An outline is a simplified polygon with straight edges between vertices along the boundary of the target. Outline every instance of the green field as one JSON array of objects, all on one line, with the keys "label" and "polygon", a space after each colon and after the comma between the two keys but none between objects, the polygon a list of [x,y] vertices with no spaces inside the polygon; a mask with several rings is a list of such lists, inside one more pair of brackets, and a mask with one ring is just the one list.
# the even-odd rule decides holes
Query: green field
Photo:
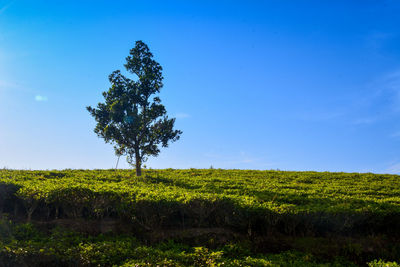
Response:
[{"label": "green field", "polygon": [[[148,264],[152,265],[181,266],[193,265],[226,266],[311,266],[347,266],[351,263],[362,265],[374,260],[397,261],[400,257],[400,176],[388,175],[349,173],[262,171],[206,169],[179,170],[167,169],[163,170],[145,170],[143,177],[135,177],[131,170],[89,170],[33,171],[0,170],[0,212],[3,218],[1,232],[3,236],[0,243],[1,259],[16,262],[41,258],[46,261],[67,266],[86,265],[122,265],[131,266]],[[61,257],[62,251],[68,251],[68,258]],[[21,236],[22,229],[29,234]]]}]

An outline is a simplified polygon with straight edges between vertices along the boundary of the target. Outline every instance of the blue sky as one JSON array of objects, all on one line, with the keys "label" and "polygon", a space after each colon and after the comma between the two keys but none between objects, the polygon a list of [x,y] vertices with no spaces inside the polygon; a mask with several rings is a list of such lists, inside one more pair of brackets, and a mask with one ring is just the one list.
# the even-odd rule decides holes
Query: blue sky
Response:
[{"label": "blue sky", "polygon": [[[159,157],[150,159],[145,165],[154,168],[230,168],[400,173],[400,15],[400,1],[18,1],[0,1],[0,167],[24,169],[111,168],[117,163],[113,149],[93,132],[95,122],[84,107],[102,102],[101,92],[109,89],[108,74],[117,69],[123,69],[124,60],[136,40],[144,40],[163,68],[164,87],[160,96],[169,114],[177,118],[176,127],[184,132],[181,139],[162,151]],[[130,167],[122,159],[119,167]]]}]

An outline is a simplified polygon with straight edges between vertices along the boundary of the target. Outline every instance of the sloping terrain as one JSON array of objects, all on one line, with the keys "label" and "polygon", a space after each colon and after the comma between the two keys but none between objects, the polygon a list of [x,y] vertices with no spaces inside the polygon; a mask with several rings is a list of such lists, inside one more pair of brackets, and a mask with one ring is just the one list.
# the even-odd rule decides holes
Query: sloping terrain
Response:
[{"label": "sloping terrain", "polygon": [[[46,247],[46,238],[52,235],[54,229],[67,229],[78,235],[97,237],[103,234],[131,238],[143,245],[154,247],[172,241],[192,247],[198,246],[218,254],[222,258],[229,254],[223,252],[227,244],[244,244],[250,253],[247,257],[298,250],[300,260],[334,262],[338,257],[359,265],[375,259],[396,260],[400,258],[400,176],[378,174],[302,172],[199,169],[177,170],[169,169],[164,170],[145,170],[143,177],[135,177],[131,170],[89,170],[34,171],[0,170],[0,215],[13,223],[8,228],[13,229],[21,223],[32,223],[20,226],[31,225],[41,233],[41,244]],[[2,256],[12,258],[17,255],[15,243],[22,247],[29,239],[14,239],[11,229],[7,243],[2,243]],[[40,245],[36,245],[36,253],[40,253]]]}]

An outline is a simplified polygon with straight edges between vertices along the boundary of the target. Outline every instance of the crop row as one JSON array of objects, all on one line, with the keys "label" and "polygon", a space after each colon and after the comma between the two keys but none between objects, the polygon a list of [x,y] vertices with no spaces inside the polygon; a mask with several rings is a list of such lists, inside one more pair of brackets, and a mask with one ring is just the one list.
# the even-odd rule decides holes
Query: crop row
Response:
[{"label": "crop row", "polygon": [[108,217],[126,220],[146,229],[155,229],[165,227],[228,227],[244,232],[256,232],[264,234],[273,231],[294,235],[321,234],[331,232],[343,234],[362,233],[382,233],[399,234],[400,212],[400,176],[392,175],[302,172],[220,170],[169,170],[146,170],[144,177],[136,178],[130,170],[100,170],[30,171],[0,170],[0,214],[5,213],[23,216],[29,221],[33,218],[37,220],[49,220],[61,218],[81,218],[96,219]]},{"label": "crop row", "polygon": [[[322,266],[326,267],[333,266],[356,266],[343,258],[332,259],[328,261],[319,259],[309,254],[292,251],[276,254],[256,254],[251,252],[245,243],[232,243],[213,249],[205,247],[194,247],[170,241],[151,246],[145,245],[133,237],[125,235],[108,235],[88,236],[58,228],[53,229],[50,233],[45,234],[39,231],[31,224],[22,224],[16,225],[0,219],[0,266],[114,266],[239,266],[282,266],[303,267]],[[388,266],[397,267],[397,262],[385,262],[376,260],[367,264],[372,267]]]}]

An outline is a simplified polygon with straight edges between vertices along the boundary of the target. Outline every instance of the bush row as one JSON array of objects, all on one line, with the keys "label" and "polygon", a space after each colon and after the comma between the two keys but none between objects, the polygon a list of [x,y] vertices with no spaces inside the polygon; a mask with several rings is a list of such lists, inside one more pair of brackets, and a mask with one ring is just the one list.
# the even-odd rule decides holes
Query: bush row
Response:
[{"label": "bush row", "polygon": [[[53,229],[50,233],[45,234],[39,231],[31,224],[12,224],[6,221],[0,221],[0,266],[122,266],[291,266],[295,267],[306,266],[356,266],[352,263],[340,258],[335,259],[328,262],[316,258],[309,254],[292,251],[276,254],[253,254],[247,244],[227,244],[216,249],[210,249],[206,247],[193,247],[170,241],[151,246],[145,245],[133,237],[125,235],[108,235],[88,236],[58,228]],[[369,266],[397,266],[395,262],[389,264],[380,260],[374,260]]]},{"label": "bush row", "polygon": [[62,218],[78,219],[94,219],[111,218],[120,219],[144,230],[153,230],[163,228],[224,227],[250,235],[267,235],[271,233],[299,236],[319,236],[329,234],[351,235],[372,234],[389,234],[395,237],[400,235],[400,230],[397,226],[400,222],[400,180],[398,176],[389,175],[287,172],[267,171],[255,171],[195,170],[147,170],[144,177],[131,177],[132,173],[124,170],[118,171],[109,170],[103,171],[70,170],[62,171],[0,171],[0,213],[7,213],[15,217],[25,217],[28,221],[32,219],[46,221]]}]

